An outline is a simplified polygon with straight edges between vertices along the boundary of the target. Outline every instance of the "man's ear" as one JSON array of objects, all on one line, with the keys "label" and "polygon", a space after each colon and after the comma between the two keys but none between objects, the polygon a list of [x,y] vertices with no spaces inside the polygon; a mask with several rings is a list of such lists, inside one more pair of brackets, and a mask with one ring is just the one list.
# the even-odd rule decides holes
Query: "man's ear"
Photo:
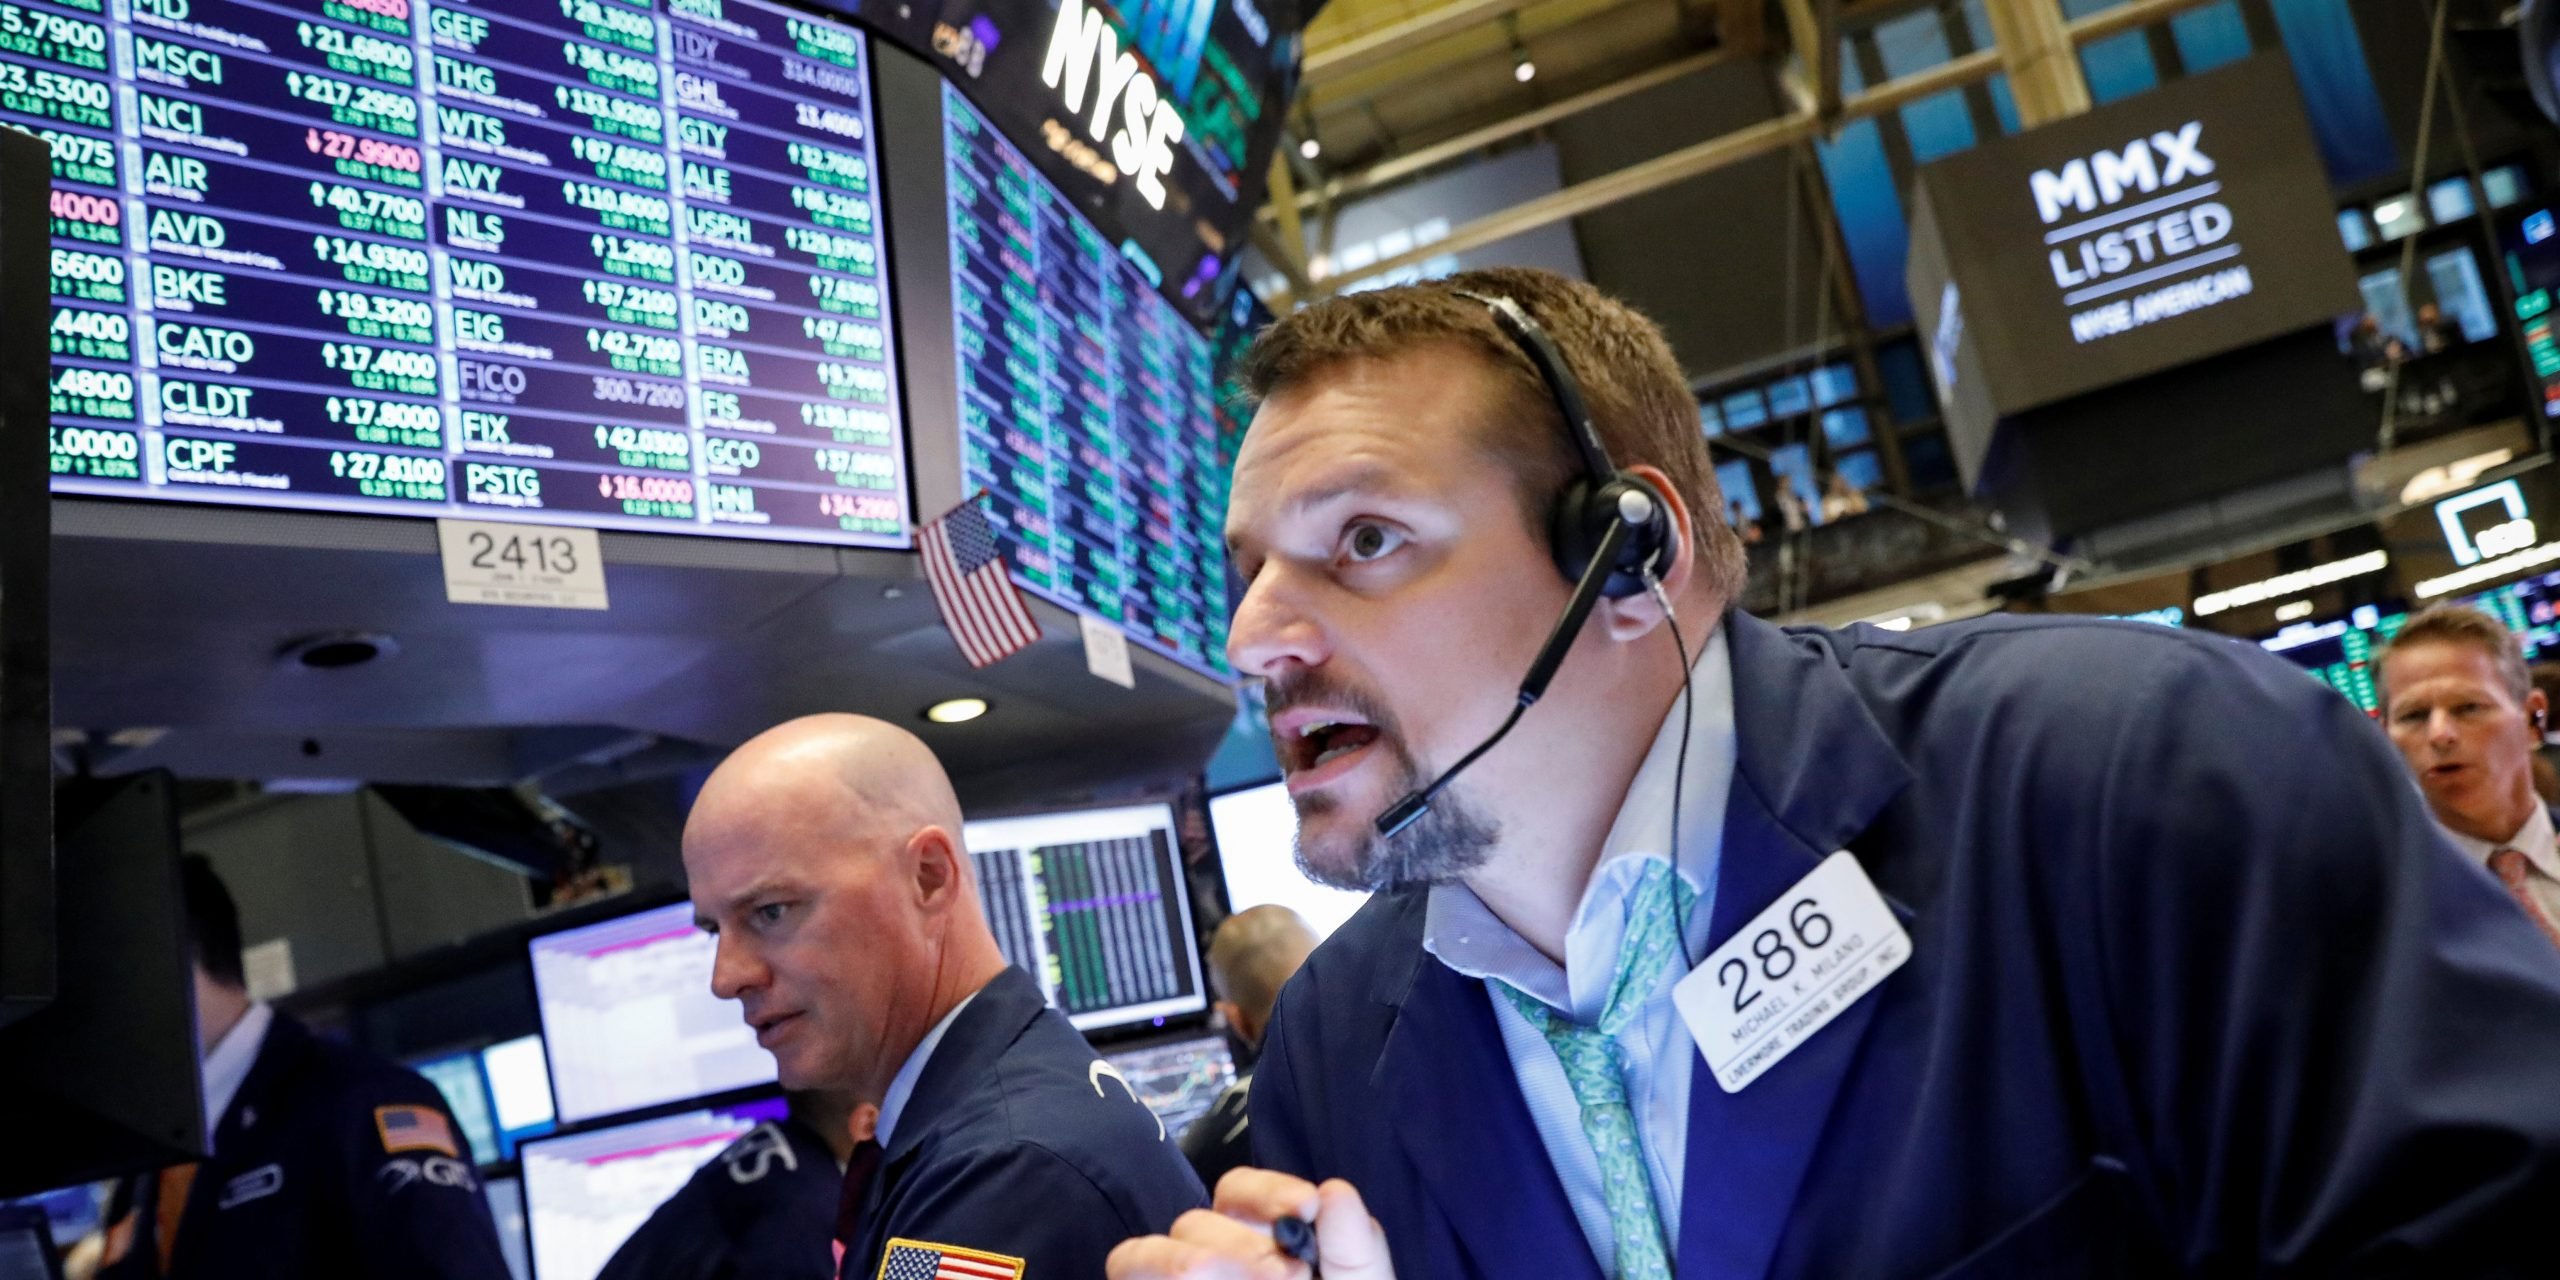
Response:
[{"label": "man's ear", "polygon": [[[1697,557],[1692,513],[1666,473],[1651,464],[1640,464],[1626,469],[1649,484],[1659,497],[1671,526],[1670,564],[1658,575],[1663,595],[1677,601],[1696,571]],[[1658,627],[1663,619],[1662,611],[1649,590],[1615,600],[1602,599],[1594,609],[1613,641],[1626,642],[1642,638]]]},{"label": "man's ear", "polygon": [[906,873],[911,879],[918,904],[929,906],[938,905],[966,887],[966,876],[962,867],[960,846],[950,833],[937,825],[927,825],[912,835],[905,847]]}]

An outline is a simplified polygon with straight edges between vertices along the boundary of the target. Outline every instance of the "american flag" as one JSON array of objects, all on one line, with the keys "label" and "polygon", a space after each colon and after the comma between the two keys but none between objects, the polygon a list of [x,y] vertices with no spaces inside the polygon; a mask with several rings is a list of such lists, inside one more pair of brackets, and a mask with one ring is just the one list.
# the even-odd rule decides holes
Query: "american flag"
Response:
[{"label": "american flag", "polygon": [[375,1112],[378,1133],[387,1154],[413,1150],[432,1150],[451,1157],[459,1157],[459,1149],[450,1125],[443,1115],[429,1107],[412,1105],[378,1107]]},{"label": "american flag", "polygon": [[992,523],[973,500],[965,502],[924,528],[920,541],[927,579],[947,626],[973,669],[999,661],[1038,640],[1042,632],[1013,583]]},{"label": "american flag", "polygon": [[890,1242],[879,1280],[1019,1280],[1024,1270],[1024,1260],[943,1245],[894,1240]]}]

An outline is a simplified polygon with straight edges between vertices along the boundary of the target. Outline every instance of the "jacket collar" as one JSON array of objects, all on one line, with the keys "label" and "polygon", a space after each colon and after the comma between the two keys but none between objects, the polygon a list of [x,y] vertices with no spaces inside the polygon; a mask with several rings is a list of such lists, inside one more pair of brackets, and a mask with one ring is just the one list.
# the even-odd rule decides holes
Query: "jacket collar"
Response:
[{"label": "jacket collar", "polygon": [[884,1161],[894,1162],[911,1152],[972,1089],[993,1078],[997,1062],[1046,1006],[1036,982],[1020,968],[1007,967],[971,998],[931,1052],[883,1152]]}]

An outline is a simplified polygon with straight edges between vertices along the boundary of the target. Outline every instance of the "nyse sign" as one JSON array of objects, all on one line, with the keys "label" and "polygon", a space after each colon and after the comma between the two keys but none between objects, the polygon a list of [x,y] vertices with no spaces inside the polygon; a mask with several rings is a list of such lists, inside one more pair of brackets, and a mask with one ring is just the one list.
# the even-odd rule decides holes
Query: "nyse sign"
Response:
[{"label": "nyse sign", "polygon": [[1154,76],[1142,67],[1135,53],[1122,47],[1120,34],[1099,9],[1076,0],[1062,0],[1043,65],[1042,82],[1058,92],[1069,113],[1083,116],[1088,95],[1093,100],[1086,129],[1095,144],[1107,143],[1113,169],[1132,180],[1150,208],[1163,209],[1166,198],[1164,179],[1174,165],[1174,146],[1185,137],[1185,124],[1173,101],[1163,94]]},{"label": "nyse sign", "polygon": [[2216,179],[2217,165],[2204,146],[2205,121],[2189,120],[2174,129],[2158,131],[2030,175],[2027,192],[2048,230],[2043,237],[2051,276],[2068,308],[2073,342],[2088,343],[2248,295],[2254,286],[2239,243],[2233,237],[2235,218]]}]

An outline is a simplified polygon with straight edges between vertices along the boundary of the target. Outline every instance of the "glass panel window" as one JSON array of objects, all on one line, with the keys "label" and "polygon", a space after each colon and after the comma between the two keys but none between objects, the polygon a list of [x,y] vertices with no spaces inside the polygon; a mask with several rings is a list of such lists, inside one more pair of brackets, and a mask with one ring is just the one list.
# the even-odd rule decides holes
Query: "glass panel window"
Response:
[{"label": "glass panel window", "polygon": [[1803,414],[1812,408],[1812,398],[1805,377],[1797,376],[1779,380],[1768,385],[1766,392],[1771,418],[1785,418]]},{"label": "glass panel window", "polygon": [[2528,184],[2523,166],[2510,164],[2489,170],[2482,175],[2483,192],[2492,208],[2502,208],[2524,200]]},{"label": "glass panel window", "polygon": [[1835,460],[1835,470],[1853,485],[1862,490],[1872,492],[1880,488],[1882,483],[1881,465],[1877,454],[1870,449],[1838,456]]},{"label": "glass panel window", "polygon": [[1813,397],[1816,405],[1826,407],[1854,398],[1857,394],[1857,381],[1854,367],[1846,363],[1837,363],[1822,367],[1812,374]]},{"label": "glass panel window", "polygon": [[1702,432],[1706,436],[1711,438],[1722,434],[1725,428],[1717,404],[1701,402],[1698,409]]},{"label": "glass panel window", "polygon": [[1804,504],[1807,524],[1820,524],[1820,489],[1814,477],[1808,446],[1800,443],[1783,447],[1773,452],[1769,460],[1769,465],[1774,481],[1792,491]]},{"label": "glass panel window", "polygon": [[2253,51],[2245,21],[2235,0],[2224,1],[2177,15],[2170,22],[2173,39],[2187,75],[2196,75],[2244,58]]},{"label": "glass panel window", "polygon": [[2468,178],[2458,176],[2438,181],[2428,188],[2428,208],[2433,221],[2439,224],[2452,222],[2472,216],[2476,208]]},{"label": "glass panel window", "polygon": [[2442,316],[2458,325],[2463,342],[2478,342],[2496,335],[2494,315],[2476,257],[2469,248],[2460,248],[2429,257],[2424,264]]},{"label": "glass panel window", "polygon": [[2403,193],[2379,200],[2373,208],[2373,219],[2381,240],[2395,240],[2418,231],[2425,225],[2424,217],[2411,193]]},{"label": "glass panel window", "polygon": [[1871,428],[1868,416],[1864,409],[1855,405],[1827,410],[1822,417],[1821,422],[1826,442],[1835,449],[1865,444],[1871,439]]},{"label": "glass panel window", "polygon": [[1755,479],[1749,461],[1735,460],[1719,464],[1716,469],[1717,481],[1727,506],[1728,522],[1738,524],[1741,519],[1760,519],[1762,510]]},{"label": "glass panel window", "polygon": [[1768,414],[1760,390],[1754,389],[1727,395],[1722,402],[1722,412],[1727,429],[1739,431],[1759,426],[1768,421]]},{"label": "glass panel window", "polygon": [[2337,212],[2336,218],[2343,243],[2349,252],[2357,252],[2372,246],[2375,242],[2372,224],[2362,209],[2348,209]]}]

